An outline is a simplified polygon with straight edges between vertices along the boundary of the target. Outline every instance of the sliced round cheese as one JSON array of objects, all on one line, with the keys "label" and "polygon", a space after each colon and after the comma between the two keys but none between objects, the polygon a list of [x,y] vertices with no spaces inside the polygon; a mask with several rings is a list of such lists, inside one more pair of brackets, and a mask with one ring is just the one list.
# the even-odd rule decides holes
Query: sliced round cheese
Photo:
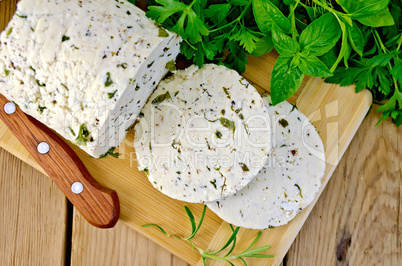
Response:
[{"label": "sliced round cheese", "polygon": [[255,88],[236,72],[223,66],[208,64],[200,69],[194,66],[178,71],[171,77],[161,82],[142,111],[143,115],[135,127],[135,139],[134,143],[140,170],[144,170],[153,186],[165,194],[173,198],[189,202],[209,202],[231,195],[245,186],[255,177],[265,164],[270,147],[271,128],[269,118],[268,110]]},{"label": "sliced round cheese", "polygon": [[269,155],[268,163],[264,168],[249,185],[232,196],[208,204],[208,207],[224,220],[234,225],[254,229],[263,229],[274,226],[284,225],[294,218],[298,212],[310,204],[314,199],[319,189],[325,169],[325,155],[322,141],[318,133],[305,115],[300,112],[287,101],[272,107],[269,96],[263,96],[264,101],[268,107],[272,124],[272,150]]}]

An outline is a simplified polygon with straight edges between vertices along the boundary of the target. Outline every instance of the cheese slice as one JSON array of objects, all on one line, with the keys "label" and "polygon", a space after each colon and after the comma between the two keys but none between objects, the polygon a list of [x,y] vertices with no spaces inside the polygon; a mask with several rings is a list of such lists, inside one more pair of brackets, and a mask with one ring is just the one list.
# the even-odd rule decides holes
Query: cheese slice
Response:
[{"label": "cheese slice", "polygon": [[271,107],[270,96],[262,96],[271,116],[273,137],[273,148],[269,155],[268,163],[249,185],[232,196],[209,204],[208,207],[220,217],[227,222],[237,226],[256,229],[263,229],[274,226],[284,225],[294,218],[297,213],[309,205],[314,199],[320,187],[321,181],[325,171],[325,157],[323,144],[319,135],[306,116],[300,112],[287,101]]},{"label": "cheese slice", "polygon": [[270,124],[268,111],[256,89],[236,72],[223,66],[208,64],[199,69],[195,65],[179,71],[169,78],[161,82],[142,111],[144,115],[135,126],[135,140],[134,144],[139,164],[139,169],[144,170],[153,186],[163,193],[173,198],[189,202],[206,202],[216,200],[231,195],[247,185],[264,166],[270,146]]},{"label": "cheese slice", "polygon": [[122,142],[126,134],[126,130],[135,120],[146,101],[162,77],[167,73],[166,64],[175,60],[179,50],[180,37],[173,33],[165,30],[146,17],[143,11],[126,1],[103,0],[81,1],[57,0],[20,0],[16,13],[0,37],[0,92],[19,105],[22,110],[56,131],[94,157],[98,157]]}]

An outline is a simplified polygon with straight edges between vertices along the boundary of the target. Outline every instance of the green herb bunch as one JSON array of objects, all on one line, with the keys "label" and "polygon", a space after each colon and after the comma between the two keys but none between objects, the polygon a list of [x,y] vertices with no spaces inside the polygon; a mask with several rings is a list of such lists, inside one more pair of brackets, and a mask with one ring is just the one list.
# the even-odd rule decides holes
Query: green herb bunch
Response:
[{"label": "green herb bunch", "polygon": [[[272,258],[272,255],[260,254],[263,252],[271,248],[272,247],[268,245],[256,248],[253,248],[256,243],[259,239],[262,233],[260,231],[256,237],[247,249],[242,252],[238,254],[232,254],[233,251],[236,245],[237,235],[239,231],[240,227],[235,228],[231,225],[232,234],[224,245],[219,250],[213,251],[206,251],[195,245],[192,240],[196,235],[200,228],[203,222],[206,212],[206,205],[205,205],[199,221],[198,226],[195,220],[194,216],[189,208],[185,205],[185,210],[189,218],[192,227],[192,231],[190,236],[183,238],[179,236],[175,235],[171,235],[167,234],[165,230],[161,227],[155,224],[146,224],[141,227],[153,227],[157,229],[161,232],[168,237],[173,237],[187,242],[191,245],[193,249],[197,250],[200,254],[205,266],[208,259],[217,260],[222,260],[234,266],[234,264],[229,260],[240,259],[245,266],[248,266],[244,258],[250,257],[259,258]],[[223,252],[225,249],[230,249],[225,253]],[[221,255],[222,252],[224,255]]]},{"label": "green herb bunch", "polygon": [[[181,53],[185,55],[188,59],[192,59],[194,63],[201,67],[206,61],[211,62],[222,63],[241,72],[245,72],[245,66],[247,62],[246,53],[257,55],[262,55],[273,49],[262,43],[271,40],[266,35],[260,31],[253,15],[252,1],[246,0],[214,1],[215,0],[148,0],[148,9],[147,16],[157,21],[170,30],[176,32],[184,38],[181,47]],[[265,2],[265,0],[258,0],[253,2]]]},{"label": "green herb bunch", "polygon": [[240,72],[244,72],[247,61],[246,53],[259,57],[275,48],[280,55],[275,64],[271,78],[271,94],[274,105],[287,99],[297,91],[305,75],[326,78],[327,82],[348,85],[356,83],[356,92],[368,87],[377,102],[382,102],[378,111],[383,114],[381,120],[391,117],[398,126],[402,123],[402,57],[400,51],[402,40],[401,24],[402,20],[402,0],[396,0],[234,0],[149,0],[147,16],[157,21],[170,30],[174,31],[183,37],[181,53],[201,67],[206,61],[223,64]]}]

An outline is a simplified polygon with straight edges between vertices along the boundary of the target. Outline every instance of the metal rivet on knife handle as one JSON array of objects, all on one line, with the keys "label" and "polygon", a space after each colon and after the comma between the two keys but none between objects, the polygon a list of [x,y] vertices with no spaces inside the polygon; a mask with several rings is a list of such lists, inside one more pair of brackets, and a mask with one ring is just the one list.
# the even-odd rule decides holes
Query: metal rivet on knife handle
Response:
[{"label": "metal rivet on knife handle", "polygon": [[9,102],[4,105],[4,109],[5,113],[9,114],[13,114],[16,110],[16,107],[14,103],[10,102]]},{"label": "metal rivet on knife handle", "polygon": [[78,182],[76,182],[72,184],[71,189],[73,193],[78,194],[82,193],[84,188],[82,183]]},{"label": "metal rivet on knife handle", "polygon": [[42,154],[45,154],[49,152],[50,148],[48,143],[44,142],[40,142],[37,147],[38,152]]}]

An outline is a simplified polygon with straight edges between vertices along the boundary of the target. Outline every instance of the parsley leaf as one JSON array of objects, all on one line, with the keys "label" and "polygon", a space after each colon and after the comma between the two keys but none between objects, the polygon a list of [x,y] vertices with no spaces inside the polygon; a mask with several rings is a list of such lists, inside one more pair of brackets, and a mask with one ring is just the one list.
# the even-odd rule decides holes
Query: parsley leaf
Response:
[{"label": "parsley leaf", "polygon": [[235,40],[239,41],[240,45],[242,45],[246,51],[246,52],[250,53],[253,52],[256,47],[256,45],[255,43],[260,39],[255,35],[251,32],[251,31],[244,27],[242,27],[240,32],[239,35],[235,37]]},{"label": "parsley leaf", "polygon": [[148,16],[156,20],[157,22],[162,23],[166,21],[169,17],[177,13],[180,13],[180,16],[175,25],[172,29],[180,34],[184,38],[188,38],[192,42],[196,42],[201,41],[203,35],[208,35],[209,31],[204,24],[200,17],[194,12],[193,6],[201,5],[199,0],[194,0],[188,5],[176,0],[156,0],[156,2],[162,6],[149,6],[149,11],[147,13]]}]

